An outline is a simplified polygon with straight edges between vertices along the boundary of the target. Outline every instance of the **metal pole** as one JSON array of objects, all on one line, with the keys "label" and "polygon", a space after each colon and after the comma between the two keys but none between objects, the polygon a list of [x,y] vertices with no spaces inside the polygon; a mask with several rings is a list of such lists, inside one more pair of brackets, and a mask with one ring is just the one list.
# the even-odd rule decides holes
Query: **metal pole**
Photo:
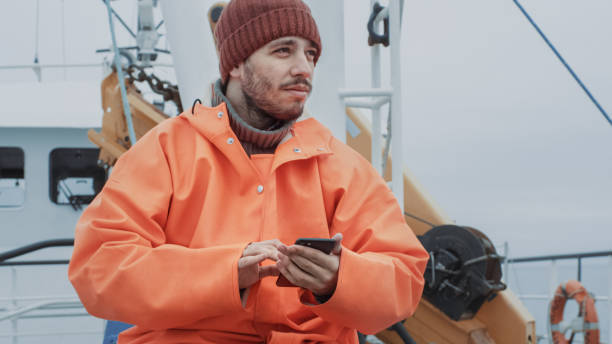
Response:
[{"label": "metal pole", "polygon": [[104,0],[107,7],[109,23],[114,53],[114,61],[117,72],[119,83],[121,95],[122,102],[124,110],[124,114],[128,127],[128,131],[131,145],[133,146],[137,140],[132,121],[131,111],[129,105],[127,98],[127,93],[125,85],[125,81],[120,60],[119,50],[117,46],[112,15],[113,11],[110,5],[109,0]]},{"label": "metal pole", "polygon": [[[13,306],[13,310],[17,310],[17,298],[16,300],[17,292],[17,271],[15,267],[11,267],[11,305]],[[18,318],[11,319],[12,327],[12,344],[18,344],[18,338],[17,334],[18,330]]]},{"label": "metal pole", "polygon": [[[62,0],[61,3],[62,7],[61,14],[61,21],[62,41],[62,64],[66,64],[66,59],[65,28],[65,4],[64,0]],[[64,67],[63,72],[64,81],[66,81],[67,77],[66,68],[65,69]]]},{"label": "metal pole", "polygon": [[581,264],[581,259],[582,258],[578,257],[577,262],[577,280],[580,281],[581,281],[581,271],[582,273]]},{"label": "metal pole", "polygon": [[[104,66],[104,63],[83,63],[61,64],[43,64],[33,63],[35,64],[17,65],[4,65],[0,66],[0,70],[13,69],[25,69],[38,68],[42,69],[57,68],[90,68]],[[164,67],[171,68],[175,67],[171,64],[161,63],[152,63],[151,66],[156,67]]]},{"label": "metal pole", "polygon": [[352,97],[388,97],[393,95],[393,89],[389,88],[382,88],[360,89],[346,89],[342,88],[338,90],[338,95],[343,98]]},{"label": "metal pole", "polygon": [[389,103],[389,100],[385,98],[382,98],[377,101],[371,101],[353,100],[349,100],[345,101],[345,105],[349,107],[361,108],[374,109],[380,109],[381,106],[386,104]]},{"label": "metal pole", "polygon": [[[371,158],[372,164],[379,173],[384,176],[385,171],[382,170],[381,132],[380,107],[372,108],[372,121],[371,144]],[[381,84],[381,77],[380,44],[374,44],[371,48],[371,84],[372,88],[380,88]],[[370,0],[370,9],[372,9],[377,0]]]},{"label": "metal pole", "polygon": [[556,260],[552,260],[551,263],[551,275],[549,285],[550,295],[554,297],[554,295],[556,288],[558,284],[558,275],[557,271]]},{"label": "metal pole", "polygon": [[612,254],[610,257],[609,255],[608,272],[608,292],[609,290],[608,299],[608,322],[609,320],[608,329],[608,337],[607,341],[608,343],[612,343]]},{"label": "metal pole", "polygon": [[503,281],[507,286],[508,284],[510,279],[509,278],[509,261],[508,263],[509,255],[509,245],[507,241],[505,241],[504,244],[504,255],[506,258],[504,262],[504,268]]},{"label": "metal pole", "polygon": [[390,0],[389,5],[390,49],[391,71],[391,84],[393,91],[391,104],[392,128],[392,150],[395,161],[392,166],[392,189],[402,209],[404,208],[403,167],[402,161],[403,157],[402,130],[403,128],[402,122],[401,81],[401,24],[400,26],[401,11],[400,0]]}]

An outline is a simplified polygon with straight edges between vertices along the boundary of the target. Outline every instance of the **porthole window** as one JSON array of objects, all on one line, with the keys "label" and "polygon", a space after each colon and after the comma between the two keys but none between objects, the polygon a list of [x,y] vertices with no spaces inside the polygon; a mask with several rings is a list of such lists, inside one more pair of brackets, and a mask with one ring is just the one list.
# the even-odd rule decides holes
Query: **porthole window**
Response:
[{"label": "porthole window", "polygon": [[76,210],[80,210],[82,205],[89,204],[93,199],[101,190],[106,180],[106,170],[97,164],[99,153],[99,149],[85,148],[56,148],[50,154],[50,197],[51,201],[59,205],[70,205]]},{"label": "porthole window", "polygon": [[18,147],[0,147],[0,209],[7,208],[14,208],[23,206],[25,199],[25,177],[24,170],[25,160],[24,151]]}]

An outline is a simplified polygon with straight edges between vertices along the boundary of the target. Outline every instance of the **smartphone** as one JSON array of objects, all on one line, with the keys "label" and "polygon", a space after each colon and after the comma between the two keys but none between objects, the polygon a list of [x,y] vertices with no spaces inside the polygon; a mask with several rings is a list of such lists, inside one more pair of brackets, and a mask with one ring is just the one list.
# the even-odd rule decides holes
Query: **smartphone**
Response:
[{"label": "smartphone", "polygon": [[[332,239],[316,238],[300,238],[296,240],[295,244],[313,248],[323,252],[327,254],[330,254],[335,246],[336,241]],[[281,274],[276,281],[276,285],[280,287],[296,287]]]},{"label": "smartphone", "polygon": [[310,247],[316,249],[325,253],[330,254],[333,249],[335,245],[336,241],[332,239],[316,238],[300,238],[296,240],[295,244]]}]

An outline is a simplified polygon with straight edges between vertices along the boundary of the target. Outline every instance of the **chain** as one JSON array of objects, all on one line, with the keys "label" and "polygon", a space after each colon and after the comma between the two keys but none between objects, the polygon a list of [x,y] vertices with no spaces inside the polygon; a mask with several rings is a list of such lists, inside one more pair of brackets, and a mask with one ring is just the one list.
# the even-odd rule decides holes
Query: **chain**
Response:
[{"label": "chain", "polygon": [[133,64],[130,64],[125,71],[127,74],[129,82],[132,83],[135,81],[142,82],[147,82],[152,91],[163,96],[164,101],[172,101],[177,107],[180,114],[183,111],[180,99],[180,95],[178,90],[178,86],[162,80],[160,79],[152,73],[148,74],[145,72],[144,68]]}]

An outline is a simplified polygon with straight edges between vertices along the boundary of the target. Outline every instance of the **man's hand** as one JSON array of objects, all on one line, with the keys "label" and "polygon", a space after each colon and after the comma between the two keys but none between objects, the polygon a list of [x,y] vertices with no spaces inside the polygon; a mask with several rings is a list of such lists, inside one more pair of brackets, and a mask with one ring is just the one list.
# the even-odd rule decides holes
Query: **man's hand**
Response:
[{"label": "man's hand", "polygon": [[238,262],[238,271],[239,289],[244,289],[249,287],[257,282],[261,279],[270,276],[279,276],[279,271],[276,265],[259,266],[259,263],[267,259],[278,261],[279,248],[286,248],[286,246],[277,239],[259,242],[254,242],[250,244],[245,248],[241,257]]},{"label": "man's hand", "polygon": [[276,265],[278,269],[290,282],[296,286],[302,287],[311,291],[316,295],[323,296],[328,296],[334,293],[337,283],[340,257],[342,234],[338,233],[332,238],[337,242],[331,254],[326,254],[316,249],[299,245],[285,246],[279,247],[278,261]]}]

